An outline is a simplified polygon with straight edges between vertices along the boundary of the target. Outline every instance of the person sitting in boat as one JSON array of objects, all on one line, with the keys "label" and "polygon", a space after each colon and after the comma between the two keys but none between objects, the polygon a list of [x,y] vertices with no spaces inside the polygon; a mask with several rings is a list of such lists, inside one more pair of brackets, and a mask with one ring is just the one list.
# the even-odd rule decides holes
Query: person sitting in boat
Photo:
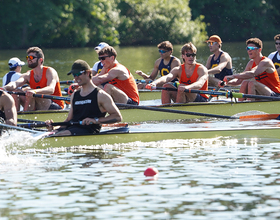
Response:
[{"label": "person sitting in boat", "polygon": [[[185,92],[185,90],[193,89],[200,90],[208,90],[208,73],[207,68],[203,65],[196,62],[196,54],[197,50],[195,46],[190,42],[184,45],[181,49],[182,58],[184,63],[178,67],[173,68],[170,73],[154,81],[146,86],[147,89],[152,89],[159,84],[163,84],[164,90],[162,90],[162,104],[172,103],[171,101],[178,103],[195,102],[208,102],[208,96],[204,94],[200,94],[192,93]],[[174,79],[179,78],[178,90],[174,84],[175,83],[170,83]]]},{"label": "person sitting in boat", "polygon": [[112,96],[113,100],[118,103],[130,104],[135,105],[139,105],[139,95],[136,83],[134,77],[126,67],[116,61],[117,52],[113,47],[109,46],[100,50],[98,54],[99,55],[99,59],[103,65],[103,69],[104,73],[93,77],[92,79],[93,83],[97,86],[101,85],[103,83],[108,82],[104,87],[105,91]]},{"label": "person sitting in boat", "polygon": [[[23,111],[41,110],[45,110],[64,109],[64,102],[60,100],[53,100],[33,97],[34,94],[46,94],[58,96],[62,96],[59,80],[58,74],[54,68],[50,67],[43,66],[44,60],[44,55],[42,50],[38,47],[30,47],[27,51],[27,57],[28,67],[32,69],[32,70],[25,73],[17,80],[8,84],[4,86],[4,90],[13,91],[22,86],[29,83],[30,89],[25,90],[25,101]],[[19,110],[19,102],[18,95],[16,94],[12,96],[14,97],[17,108]]]},{"label": "person sitting in boat", "polygon": [[[90,67],[86,61],[82,60],[76,60],[72,66],[71,71],[67,75],[72,74],[76,81],[80,87],[80,89],[73,92],[71,96],[71,106],[67,117],[65,121],[79,122],[82,121],[81,125],[73,125],[65,127],[61,127],[55,130],[55,136],[82,135],[90,134],[99,133],[102,124],[107,123],[105,124],[120,122],[122,119],[121,113],[113,101],[110,95],[108,94],[100,88],[93,84],[92,79],[91,81],[92,73]],[[45,122],[49,126],[49,130],[53,129],[52,125],[51,127],[52,119]]]},{"label": "person sitting in boat", "polygon": [[[258,38],[251,38],[246,41],[246,47],[250,60],[247,64],[245,69],[242,73],[229,76],[225,76],[224,81],[229,83],[229,85],[238,85],[241,83],[240,89],[240,93],[255,95],[274,96],[280,96],[280,82],[278,74],[276,69],[271,59],[269,59],[262,55],[262,50],[263,46],[262,41]],[[239,98],[239,101],[244,101],[244,98]],[[254,99],[248,98],[249,101],[254,101]]]},{"label": "person sitting in boat", "polygon": [[0,89],[0,117],[1,123],[4,122],[9,125],[17,126],[17,113],[14,100],[12,96],[6,92]]},{"label": "person sitting in boat", "polygon": [[280,76],[280,34],[277,34],[274,38],[275,43],[276,51],[269,54],[268,58],[272,60],[279,76]]},{"label": "person sitting in boat", "polygon": [[222,42],[221,38],[217,35],[213,35],[206,41],[209,47],[210,52],[214,53],[213,54],[209,56],[208,61],[207,59],[206,67],[208,70],[208,78],[209,86],[212,86],[219,87],[223,80],[225,76],[234,74],[233,73],[232,68],[232,59],[228,53],[223,51],[222,52],[221,46],[222,48]]},{"label": "person sitting in boat", "polygon": [[[159,71],[161,77],[162,76],[166,75],[175,67],[177,67],[181,65],[181,64],[180,60],[176,57],[172,55],[173,50],[173,46],[171,42],[167,41],[164,41],[157,45],[159,51],[160,57],[160,58],[155,61],[154,67],[152,73],[148,75],[144,73],[140,70],[137,70],[135,73],[144,78],[145,82],[138,82],[137,87],[138,85],[138,89],[144,89],[147,84],[148,83],[152,81],[157,77]],[[173,82],[178,81],[178,79],[174,79]],[[163,85],[159,85],[157,86],[161,86]]]}]

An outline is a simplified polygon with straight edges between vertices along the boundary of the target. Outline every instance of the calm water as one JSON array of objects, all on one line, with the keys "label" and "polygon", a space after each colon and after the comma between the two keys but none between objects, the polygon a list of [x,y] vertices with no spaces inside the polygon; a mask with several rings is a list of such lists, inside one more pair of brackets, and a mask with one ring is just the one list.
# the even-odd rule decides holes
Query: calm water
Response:
[{"label": "calm water", "polygon": [[[29,147],[31,137],[26,133],[13,132],[8,136],[0,138],[0,219],[143,219],[196,219],[200,220],[219,219],[279,219],[280,180],[279,176],[280,168],[280,144],[278,139],[238,138],[231,136],[208,139],[178,139],[149,142],[142,140],[128,144],[77,146],[70,148],[51,148],[43,150],[37,150]],[[70,80],[65,73],[70,70],[73,61],[79,58],[84,59],[92,66],[98,57],[92,47],[83,49],[66,49],[44,50],[46,58],[45,64],[54,67],[58,72],[61,80]],[[118,60],[129,68],[133,72],[138,69],[148,72],[152,70],[154,61],[159,56],[156,47],[126,47],[117,49],[119,54]],[[248,59],[245,49],[245,43],[225,43],[222,48],[232,55],[235,69],[240,72],[244,69]],[[25,57],[25,51],[0,51],[0,77],[6,73],[8,59],[13,56]],[[198,61],[205,64],[209,53],[208,47],[198,47]],[[145,169],[150,166],[155,166],[159,171],[159,176],[155,178],[148,178],[143,175]],[[267,55],[275,49],[272,42],[265,42],[263,55]],[[180,46],[175,46],[174,56],[179,56]],[[20,142],[23,147],[19,149],[14,146],[13,142]]]}]

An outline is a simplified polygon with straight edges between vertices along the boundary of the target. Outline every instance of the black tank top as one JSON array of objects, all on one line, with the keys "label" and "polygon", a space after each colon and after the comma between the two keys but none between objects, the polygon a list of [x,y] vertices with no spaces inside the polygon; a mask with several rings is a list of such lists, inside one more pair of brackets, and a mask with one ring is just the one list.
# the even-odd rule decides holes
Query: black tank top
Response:
[{"label": "black tank top", "polygon": [[[102,113],[99,108],[98,105],[97,95],[100,88],[95,88],[91,93],[86,96],[82,96],[80,95],[80,91],[78,91],[74,93],[73,102],[73,117],[71,121],[75,122],[80,121],[81,121],[86,118],[105,117],[106,113]],[[102,125],[98,124],[94,124],[92,125],[87,125],[91,128],[95,130],[100,130]]]}]

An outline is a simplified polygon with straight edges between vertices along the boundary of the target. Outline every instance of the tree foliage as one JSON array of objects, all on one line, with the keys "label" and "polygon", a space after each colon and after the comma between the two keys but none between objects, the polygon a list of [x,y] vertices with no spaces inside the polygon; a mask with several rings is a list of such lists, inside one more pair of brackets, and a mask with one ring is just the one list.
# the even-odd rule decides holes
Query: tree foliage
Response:
[{"label": "tree foliage", "polygon": [[192,9],[192,18],[194,19],[204,14],[205,18],[204,20],[207,24],[207,31],[209,35],[218,34],[225,41],[242,41],[251,37],[257,37],[263,40],[273,40],[274,35],[279,34],[280,12],[279,14],[280,0],[253,0],[249,1],[239,0],[226,0],[228,1],[220,0],[190,0],[190,6]]}]

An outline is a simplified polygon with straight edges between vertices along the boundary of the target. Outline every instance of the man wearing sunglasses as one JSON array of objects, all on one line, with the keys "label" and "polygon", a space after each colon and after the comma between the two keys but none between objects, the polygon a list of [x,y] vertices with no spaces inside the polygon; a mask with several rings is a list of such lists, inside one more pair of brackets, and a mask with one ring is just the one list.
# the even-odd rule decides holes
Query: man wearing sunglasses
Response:
[{"label": "man wearing sunglasses", "polygon": [[135,105],[139,105],[139,96],[137,86],[134,77],[126,67],[116,61],[117,52],[113,47],[109,46],[100,50],[98,54],[101,62],[103,66],[102,74],[97,74],[99,75],[93,77],[92,80],[95,85],[98,86],[106,82],[109,82],[104,85],[104,89],[107,93],[111,95],[113,99],[116,103],[122,103]]},{"label": "man wearing sunglasses", "polygon": [[274,38],[275,43],[276,51],[269,54],[268,58],[272,60],[275,66],[275,67],[277,70],[278,75],[280,76],[280,34],[277,34]]},{"label": "man wearing sunglasses", "polygon": [[[44,60],[44,56],[43,52],[40,48],[36,47],[30,47],[27,51],[27,60],[28,66],[31,70],[23,74],[16,82],[11,82],[3,88],[9,91],[13,91],[17,88],[29,83],[30,89],[26,90],[25,95],[24,111],[41,110],[45,110],[64,109],[64,102],[60,100],[53,100],[33,97],[34,94],[46,94],[58,96],[62,96],[59,80],[58,74],[54,68],[50,67],[43,66]],[[19,100],[17,95],[13,95],[18,110],[20,104]]]},{"label": "man wearing sunglasses", "polygon": [[[200,90],[208,90],[208,73],[207,68],[203,65],[196,62],[196,54],[197,50],[195,46],[190,42],[186,44],[181,48],[182,58],[184,63],[178,67],[173,68],[170,73],[154,81],[146,86],[147,89],[152,89],[159,84],[165,84],[162,86],[168,89],[166,90],[162,90],[162,104],[172,103],[171,101],[178,103],[197,102],[208,102],[208,96],[204,94],[189,93],[185,90],[193,89]],[[176,89],[173,83],[169,83],[175,78],[179,78],[179,83],[177,91],[171,91],[167,88]]]},{"label": "man wearing sunglasses", "polygon": [[209,85],[212,86],[218,87],[224,78],[225,76],[234,74],[233,73],[232,68],[232,60],[229,54],[228,53],[221,50],[222,44],[221,38],[217,35],[213,35],[206,41],[209,47],[210,52],[214,53],[213,54],[209,56],[208,61],[207,59],[206,67],[208,70]]},{"label": "man wearing sunglasses", "polygon": [[[92,73],[90,67],[86,61],[82,60],[76,60],[72,66],[71,71],[67,75],[72,74],[75,80],[80,87],[80,89],[73,92],[71,96],[71,105],[66,122],[70,121],[75,122],[81,122],[81,125],[73,125],[65,127],[61,127],[55,130],[55,136],[80,135],[99,133],[102,124],[107,123],[105,124],[120,122],[122,119],[121,113],[113,101],[110,95],[92,83],[91,77],[92,79]],[[52,120],[48,120],[47,123],[50,131],[54,128],[51,125]]]},{"label": "man wearing sunglasses", "polygon": [[[240,93],[250,94],[254,95],[275,96],[280,96],[280,82],[278,74],[272,60],[262,55],[261,53],[263,45],[261,40],[257,38],[251,38],[246,41],[246,48],[250,61],[248,62],[244,72],[225,77],[224,80],[226,82],[231,81],[228,85],[238,85],[241,83],[240,89]],[[244,98],[239,98],[239,101],[244,101]],[[250,101],[254,101],[254,99],[246,99]]]},{"label": "man wearing sunglasses", "polygon": [[[155,61],[154,67],[152,73],[148,75],[144,73],[140,70],[137,70],[135,73],[144,78],[145,82],[141,82],[137,83],[138,89],[143,89],[146,85],[148,83],[151,81],[155,80],[159,72],[161,77],[168,74],[175,67],[180,66],[181,62],[180,61],[177,57],[173,56],[172,55],[173,49],[173,45],[168,41],[164,41],[157,45],[159,51],[160,57],[160,58]],[[174,82],[179,80],[178,79],[174,79]],[[161,86],[163,85],[158,85]]]}]

